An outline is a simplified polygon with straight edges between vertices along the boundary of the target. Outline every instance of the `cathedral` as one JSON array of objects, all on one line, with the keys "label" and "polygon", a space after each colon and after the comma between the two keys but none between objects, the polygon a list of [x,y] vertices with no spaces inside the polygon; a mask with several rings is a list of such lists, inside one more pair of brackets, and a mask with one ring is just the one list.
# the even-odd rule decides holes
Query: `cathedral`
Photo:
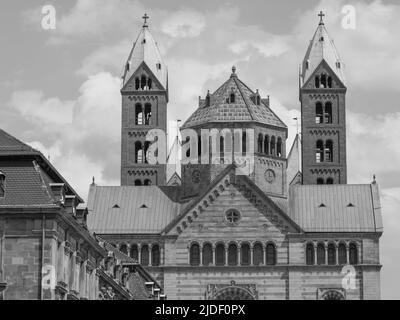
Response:
[{"label": "cathedral", "polygon": [[122,83],[121,186],[99,186],[93,182],[90,187],[87,206],[88,213],[87,224],[91,231],[143,266],[160,285],[167,299],[254,300],[283,299],[345,300],[380,299],[380,277],[379,240],[383,231],[379,190],[375,177],[370,184],[347,184],[346,145],[346,82],[343,63],[325,25],[321,11],[318,25],[305,54],[299,73],[299,96],[301,107],[301,129],[289,151],[285,148],[289,128],[274,112],[269,97],[263,99],[258,91],[248,87],[240,77],[240,71],[233,67],[220,87],[200,98],[196,110],[181,126],[182,154],[181,171],[169,176],[166,161],[151,161],[151,152],[157,157],[166,152],[153,147],[167,141],[164,134],[153,137],[152,132],[167,132],[167,110],[169,99],[167,66],[150,31],[147,16],[125,64]]}]

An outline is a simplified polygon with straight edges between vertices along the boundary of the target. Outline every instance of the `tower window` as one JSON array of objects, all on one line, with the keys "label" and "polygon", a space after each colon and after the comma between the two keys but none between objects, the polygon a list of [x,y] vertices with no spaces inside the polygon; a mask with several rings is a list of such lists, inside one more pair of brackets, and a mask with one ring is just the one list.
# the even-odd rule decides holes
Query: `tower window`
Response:
[{"label": "tower window", "polygon": [[320,185],[324,184],[324,179],[322,178],[317,178],[317,184]]},{"label": "tower window", "polygon": [[6,177],[0,170],[0,198],[4,197],[5,195],[5,182]]},{"label": "tower window", "polygon": [[127,245],[126,244],[122,244],[120,247],[119,251],[125,254],[129,253],[127,251]]},{"label": "tower window", "polygon": [[324,150],[323,142],[322,140],[318,140],[316,143],[316,162],[319,163],[324,162],[324,154],[323,150]]},{"label": "tower window", "polygon": [[141,78],[141,89],[144,90],[145,90],[145,89],[147,86],[147,79],[145,75],[142,75]]},{"label": "tower window", "polygon": [[267,155],[269,155],[269,137],[270,136],[266,135],[264,141],[264,153]]},{"label": "tower window", "polygon": [[241,265],[250,265],[250,247],[248,243],[243,243],[241,246]]},{"label": "tower window", "polygon": [[140,86],[140,80],[137,76],[135,79],[135,90],[139,90]]},{"label": "tower window", "polygon": [[334,181],[333,178],[328,178],[326,183],[332,185]]},{"label": "tower window", "polygon": [[152,253],[152,266],[159,266],[160,264],[160,248],[158,244],[152,246],[151,255]]},{"label": "tower window", "polygon": [[330,102],[326,102],[325,105],[325,123],[329,123],[328,124],[332,123],[332,103]]},{"label": "tower window", "polygon": [[220,160],[221,164],[224,163],[224,138],[225,137],[221,136],[219,142]]},{"label": "tower window", "polygon": [[143,163],[143,147],[141,142],[140,141],[136,141],[135,144],[135,163]]},{"label": "tower window", "polygon": [[356,265],[358,262],[358,254],[357,245],[353,243],[351,243],[349,247],[349,263],[352,265]]},{"label": "tower window", "polygon": [[139,103],[135,105],[135,125],[142,125],[143,123],[143,111],[142,104]]},{"label": "tower window", "polygon": [[327,75],[323,74],[321,76],[321,82],[320,84],[321,88],[325,88],[327,87],[327,83],[326,76]]},{"label": "tower window", "polygon": [[332,140],[328,140],[326,143],[325,150],[325,156],[326,162],[332,162],[333,160],[332,156],[333,154],[333,144]]},{"label": "tower window", "polygon": [[328,264],[331,265],[335,265],[336,263],[336,249],[334,244],[332,243],[331,242],[328,246]]},{"label": "tower window", "polygon": [[198,135],[198,155],[200,158],[201,154],[201,149],[202,151],[201,144],[201,135]]},{"label": "tower window", "polygon": [[277,144],[277,155],[278,157],[282,157],[282,138],[280,137],[278,137]]},{"label": "tower window", "polygon": [[317,264],[320,265],[325,264],[325,248],[323,244],[321,243],[320,242],[317,246]]},{"label": "tower window", "polygon": [[323,106],[321,102],[317,102],[316,105],[316,116],[315,120],[316,124],[321,124],[323,121]]},{"label": "tower window", "polygon": [[263,264],[263,248],[261,243],[256,243],[253,247],[253,265],[256,266]]},{"label": "tower window", "polygon": [[269,265],[275,265],[276,263],[276,250],[274,244],[270,243],[266,245],[266,264]]},{"label": "tower window", "polygon": [[135,244],[134,243],[131,247],[130,253],[130,257],[135,260],[138,261],[138,246]]},{"label": "tower window", "polygon": [[327,79],[327,84],[328,88],[332,88],[332,77],[329,76]]},{"label": "tower window", "polygon": [[148,78],[147,85],[148,89],[151,90],[152,88],[152,79],[150,78]]},{"label": "tower window", "polygon": [[258,137],[258,153],[262,153],[263,143],[263,135],[260,133]]},{"label": "tower window", "polygon": [[230,103],[235,103],[235,95],[236,94],[232,93],[230,95]]},{"label": "tower window", "polygon": [[151,112],[151,104],[147,103],[145,105],[144,120],[144,124],[146,125],[150,125],[151,117],[152,113]]},{"label": "tower window", "polygon": [[276,140],[275,136],[273,136],[271,137],[270,146],[270,153],[272,156],[276,156],[276,142],[275,138]]},{"label": "tower window", "polygon": [[141,248],[141,264],[144,266],[148,266],[149,264],[149,249],[148,245],[143,245]]},{"label": "tower window", "polygon": [[340,243],[338,249],[338,254],[339,264],[341,265],[345,265],[347,262],[347,252],[346,245],[344,243]]},{"label": "tower window", "polygon": [[145,181],[144,179],[144,185],[147,186],[151,186],[152,184],[150,179],[146,179]]},{"label": "tower window", "polygon": [[245,131],[243,131],[242,136],[242,154],[245,155],[247,151],[247,136]]},{"label": "tower window", "polygon": [[320,88],[320,77],[319,76],[315,76],[315,86],[316,88]]},{"label": "tower window", "polygon": [[137,186],[141,186],[142,185],[142,181],[140,179],[136,179],[134,182],[134,185]]}]

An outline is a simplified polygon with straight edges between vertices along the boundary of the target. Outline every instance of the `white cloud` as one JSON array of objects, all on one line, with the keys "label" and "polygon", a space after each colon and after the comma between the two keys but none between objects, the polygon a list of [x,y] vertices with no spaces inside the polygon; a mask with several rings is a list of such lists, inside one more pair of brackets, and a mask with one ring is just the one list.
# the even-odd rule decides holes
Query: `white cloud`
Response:
[{"label": "white cloud", "polygon": [[177,38],[195,37],[199,36],[204,29],[206,25],[205,20],[202,14],[198,12],[191,10],[180,10],[180,11],[170,14],[167,17],[161,24],[161,30],[172,37]]}]

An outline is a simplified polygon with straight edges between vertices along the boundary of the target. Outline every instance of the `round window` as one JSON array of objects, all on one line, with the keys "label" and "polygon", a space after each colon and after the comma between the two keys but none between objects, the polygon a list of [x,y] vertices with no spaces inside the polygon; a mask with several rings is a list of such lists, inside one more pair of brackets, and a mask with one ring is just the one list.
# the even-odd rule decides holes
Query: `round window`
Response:
[{"label": "round window", "polygon": [[239,221],[241,217],[239,212],[238,211],[234,209],[229,209],[225,214],[225,219],[228,224],[232,225],[236,225]]}]

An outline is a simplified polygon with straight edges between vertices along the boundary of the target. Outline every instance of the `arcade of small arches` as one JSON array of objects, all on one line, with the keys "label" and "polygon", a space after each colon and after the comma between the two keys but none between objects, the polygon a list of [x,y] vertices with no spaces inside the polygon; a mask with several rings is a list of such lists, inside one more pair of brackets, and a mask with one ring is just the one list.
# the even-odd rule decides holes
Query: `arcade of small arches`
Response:
[{"label": "arcade of small arches", "polygon": [[360,253],[357,243],[353,242],[308,242],[305,247],[306,255],[306,265],[344,265],[348,264],[353,265],[357,265],[361,259],[359,255]]},{"label": "arcade of small arches", "polygon": [[269,135],[263,135],[261,132],[258,136],[258,147],[257,149],[258,153],[267,155],[268,156],[274,156],[281,157],[283,156],[282,147],[283,146],[282,142],[282,138],[278,136],[277,138],[274,136],[269,137]]},{"label": "arcade of small arches", "polygon": [[260,242],[239,242],[241,243],[233,242],[226,243],[220,242],[215,243],[207,242],[201,243],[193,242],[188,246],[189,252],[189,259],[188,263],[192,266],[249,266],[272,265],[276,265],[277,261],[277,252],[275,243],[271,242],[264,243]]},{"label": "arcade of small arches", "polygon": [[145,179],[143,180],[139,179],[135,179],[134,184],[136,186],[150,186],[152,185],[152,181],[149,179]]},{"label": "arcade of small arches", "polygon": [[334,183],[334,179],[331,177],[327,177],[329,178],[325,179],[321,177],[317,178],[317,181],[316,181],[318,185],[327,184],[332,185]]},{"label": "arcade of small arches", "polygon": [[135,260],[144,266],[160,266],[161,264],[163,253],[162,247],[157,243],[120,243],[122,244],[115,245],[119,250],[121,252]]}]

